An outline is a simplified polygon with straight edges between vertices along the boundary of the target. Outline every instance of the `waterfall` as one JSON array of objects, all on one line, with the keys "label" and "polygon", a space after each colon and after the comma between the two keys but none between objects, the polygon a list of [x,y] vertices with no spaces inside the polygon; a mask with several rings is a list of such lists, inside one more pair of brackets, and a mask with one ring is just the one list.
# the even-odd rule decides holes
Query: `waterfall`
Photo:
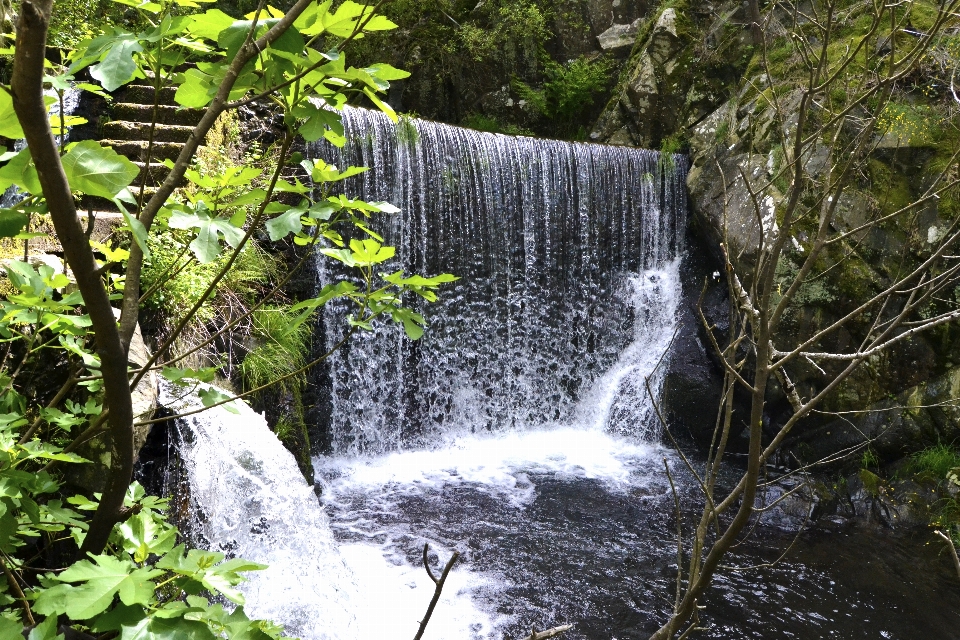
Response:
[{"label": "waterfall", "polygon": [[[648,520],[639,530],[659,532],[663,509],[673,509],[662,463],[670,454],[657,448],[650,392],[658,395],[664,358],[674,332],[679,286],[678,263],[685,223],[684,160],[642,150],[487,134],[410,118],[395,125],[380,113],[346,108],[343,119],[349,143],[341,150],[321,143],[308,151],[340,166],[367,165],[371,170],[344,182],[344,194],[394,203],[402,211],[370,225],[397,249],[397,262],[384,268],[432,275],[447,271],[462,278],[441,292],[441,302],[417,308],[430,319],[424,338],[414,343],[395,325],[353,336],[317,377],[327,403],[312,410],[328,455],[315,458],[322,506],[261,418],[243,406],[239,417],[221,409],[180,421],[198,543],[272,566],[243,587],[250,614],[273,618],[307,640],[412,637],[435,587],[419,564],[424,542],[429,543],[443,562],[455,548],[462,553],[425,638],[496,639],[591,616],[588,595],[596,591],[574,566],[555,576],[540,558],[560,556],[575,561],[586,553],[576,545],[609,533],[564,535],[570,523],[550,524],[568,511],[559,503],[530,518],[545,490],[555,501],[566,495],[641,504]],[[319,350],[339,341],[346,330],[347,307],[330,303],[317,323]],[[320,282],[352,276],[328,261],[318,261]],[[656,541],[631,548],[650,560],[673,552]],[[195,400],[166,401],[174,409],[197,405]]]},{"label": "waterfall", "polygon": [[[366,166],[372,169],[344,183],[344,193],[371,201],[389,201],[402,211],[373,225],[397,250],[397,263],[388,267],[429,275],[447,271],[462,278],[441,293],[441,302],[420,307],[431,323],[421,341],[410,342],[396,326],[354,337],[334,358],[324,376],[331,403],[317,414],[319,437],[336,454],[380,453],[441,443],[463,434],[517,430],[582,418],[585,398],[594,397],[591,420],[613,431],[635,434],[651,426],[644,379],[663,352],[672,330],[677,282],[676,262],[685,229],[684,159],[645,150],[490,134],[405,117],[396,125],[380,112],[346,108],[343,118],[348,141],[342,151],[322,142],[310,151],[340,166]],[[327,347],[339,341],[346,330],[345,307],[331,303],[323,316],[321,331]],[[322,283],[346,275],[325,260],[319,266]],[[596,388],[602,378],[609,382],[606,393]]]},{"label": "waterfall", "polygon": [[[180,454],[187,471],[194,543],[218,552],[270,565],[266,571],[251,572],[240,588],[247,600],[246,612],[252,617],[270,619],[285,625],[287,634],[317,640],[352,637],[356,624],[355,603],[358,599],[358,587],[338,550],[326,516],[313,490],[303,478],[293,457],[269,429],[264,418],[239,401],[235,403],[239,416],[221,406],[178,420]],[[195,395],[165,382],[161,388],[161,404],[178,413],[200,408],[201,404]]]}]

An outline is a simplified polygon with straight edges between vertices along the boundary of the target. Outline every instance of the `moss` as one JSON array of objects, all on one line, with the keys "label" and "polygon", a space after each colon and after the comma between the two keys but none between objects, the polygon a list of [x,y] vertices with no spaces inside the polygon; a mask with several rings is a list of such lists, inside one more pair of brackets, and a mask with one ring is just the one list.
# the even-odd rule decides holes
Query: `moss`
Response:
[{"label": "moss", "polygon": [[861,468],[858,475],[866,491],[871,495],[875,497],[879,495],[884,484],[882,479],[876,474],[865,468]]}]

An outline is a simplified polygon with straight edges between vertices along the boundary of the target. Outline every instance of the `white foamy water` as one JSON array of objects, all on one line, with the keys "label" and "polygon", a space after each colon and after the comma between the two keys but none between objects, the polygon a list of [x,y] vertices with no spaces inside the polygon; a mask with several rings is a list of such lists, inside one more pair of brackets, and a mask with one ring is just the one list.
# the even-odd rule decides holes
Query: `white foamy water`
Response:
[{"label": "white foamy water", "polygon": [[[250,615],[273,619],[307,640],[408,639],[414,635],[435,588],[420,563],[419,550],[429,542],[441,565],[457,549],[465,556],[453,571],[425,638],[497,639],[512,617],[499,611],[507,591],[517,586],[517,576],[475,570],[470,561],[470,539],[424,530],[411,509],[411,503],[442,504],[456,491],[467,491],[504,509],[523,511],[536,500],[539,481],[590,481],[601,484],[608,493],[625,493],[638,488],[659,496],[669,490],[661,471],[663,450],[651,442],[656,429],[646,384],[659,396],[661,361],[672,337],[678,288],[676,261],[659,270],[649,270],[627,279],[618,295],[635,310],[631,340],[613,366],[599,378],[566,422],[471,433],[468,427],[451,422],[434,448],[395,451],[378,455],[331,456],[314,459],[324,507],[302,477],[293,458],[269,430],[263,418],[242,404],[239,416],[219,408],[185,419],[182,444],[200,541],[211,548],[270,565],[243,586]],[[199,406],[193,397],[175,399],[176,388],[167,387],[162,400],[173,409]],[[468,515],[482,521],[483,512]]]},{"label": "white foamy water", "polygon": [[[316,640],[328,640],[357,637],[356,610],[350,603],[358,601],[360,591],[333,537],[326,514],[322,511],[315,493],[302,476],[293,457],[269,429],[263,417],[238,401],[239,416],[219,407],[181,420],[181,456],[187,469],[191,505],[195,520],[194,535],[209,549],[269,565],[268,569],[247,574],[249,580],[240,587],[247,601],[245,610],[251,618],[267,618],[284,625],[288,634]],[[195,396],[182,397],[183,391],[171,385],[163,384],[161,402],[173,410],[189,410],[201,406]]]}]

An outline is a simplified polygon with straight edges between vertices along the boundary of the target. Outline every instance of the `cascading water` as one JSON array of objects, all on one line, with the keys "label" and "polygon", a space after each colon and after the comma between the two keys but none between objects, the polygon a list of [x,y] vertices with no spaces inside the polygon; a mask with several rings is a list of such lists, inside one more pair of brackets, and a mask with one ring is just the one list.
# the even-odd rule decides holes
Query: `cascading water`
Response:
[{"label": "cascading water", "polygon": [[[463,279],[444,290],[440,303],[426,307],[431,326],[420,342],[409,342],[398,328],[386,328],[355,338],[337,354],[328,374],[332,406],[322,430],[335,453],[379,453],[432,443],[457,434],[523,429],[571,419],[581,401],[616,362],[635,371],[630,393],[619,393],[631,410],[608,394],[603,416],[590,416],[618,432],[636,434],[651,424],[636,398],[648,395],[636,383],[663,352],[673,324],[676,261],[685,227],[684,160],[644,150],[496,135],[408,118],[396,125],[379,112],[348,108],[343,114],[348,143],[342,151],[324,144],[313,151],[338,165],[370,166],[372,170],[345,182],[344,191],[352,196],[391,202],[402,211],[375,225],[388,244],[397,246],[398,268],[419,273],[451,272]],[[327,346],[339,341],[346,329],[343,308],[331,304],[323,319]],[[321,281],[338,277],[336,267],[322,266]]]},{"label": "cascading water", "polygon": [[[306,640],[410,640],[435,588],[419,564],[423,543],[429,543],[443,563],[454,548],[462,552],[424,637],[433,640],[522,637],[537,629],[573,622],[567,640],[649,637],[671,609],[676,576],[677,524],[665,463],[673,470],[681,503],[693,502],[681,463],[657,445],[650,398],[659,392],[658,364],[672,337],[678,300],[678,254],[683,227],[683,165],[650,152],[491,135],[413,120],[394,126],[378,113],[346,110],[347,148],[313,150],[334,163],[373,166],[345,188],[353,196],[390,201],[403,210],[377,228],[397,248],[401,268],[422,273],[451,272],[463,277],[425,310],[432,323],[422,341],[411,343],[393,326],[353,338],[326,375],[331,408],[319,426],[331,453],[315,458],[322,507],[262,418],[243,408],[239,417],[224,411],[182,422],[191,493],[202,543],[272,565],[244,588],[250,613],[275,619]],[[928,552],[910,580],[916,595],[902,606],[903,568],[917,565],[918,545],[897,544],[890,565],[874,562],[859,538],[827,533],[827,537],[789,541],[800,560],[769,565],[789,542],[737,548],[730,565],[763,565],[757,572],[725,572],[705,597],[704,639],[954,637],[959,601],[939,606],[956,579]],[[323,341],[330,345],[344,332],[344,310],[332,307],[319,323]],[[858,575],[847,589],[840,574]],[[888,583],[895,595],[875,591]],[[342,275],[321,270],[322,280]]]},{"label": "cascading water", "polygon": [[[239,416],[221,406],[178,421],[181,459],[186,467],[191,505],[194,515],[191,534],[206,548],[270,565],[265,571],[251,573],[242,588],[247,600],[247,613],[253,617],[273,619],[286,625],[288,633],[318,640],[349,637],[357,623],[350,602],[356,599],[356,584],[338,552],[327,519],[312,488],[306,483],[293,458],[266,425],[265,419],[238,401]],[[196,396],[164,382],[160,402],[175,412],[186,412],[202,407]]]}]

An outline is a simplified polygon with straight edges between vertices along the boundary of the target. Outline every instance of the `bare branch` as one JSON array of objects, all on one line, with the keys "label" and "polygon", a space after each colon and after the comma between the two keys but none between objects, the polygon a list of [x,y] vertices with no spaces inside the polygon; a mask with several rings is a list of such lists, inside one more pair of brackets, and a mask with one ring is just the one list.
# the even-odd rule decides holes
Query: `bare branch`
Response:
[{"label": "bare branch", "polygon": [[443,587],[450,571],[460,556],[459,552],[455,551],[445,566],[439,579],[435,577],[430,568],[427,557],[428,551],[428,544],[424,544],[423,556],[424,566],[429,576],[436,586],[435,591],[418,631],[413,640],[421,640],[438,601],[442,592]]}]

